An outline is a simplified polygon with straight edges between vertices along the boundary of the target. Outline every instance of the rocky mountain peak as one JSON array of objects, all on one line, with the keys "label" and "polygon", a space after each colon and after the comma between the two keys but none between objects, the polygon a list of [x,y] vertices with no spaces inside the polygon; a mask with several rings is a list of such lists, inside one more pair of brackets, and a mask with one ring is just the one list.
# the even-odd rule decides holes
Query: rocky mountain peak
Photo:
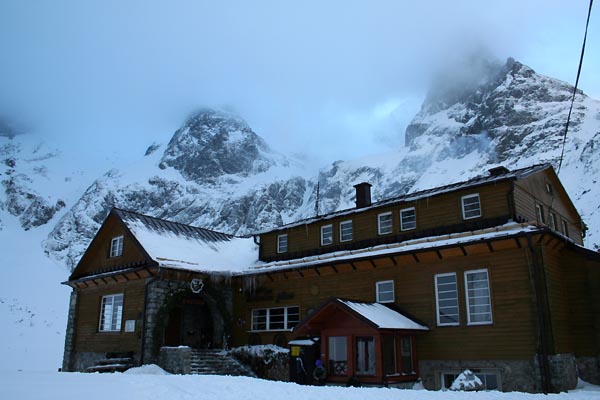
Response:
[{"label": "rocky mountain peak", "polygon": [[214,182],[215,179],[224,175],[237,175],[243,177],[266,171],[275,161],[267,144],[248,125],[245,120],[235,114],[219,110],[204,108],[191,115],[175,133],[164,152],[159,165],[162,170],[168,167],[175,168],[187,179],[199,182]]}]

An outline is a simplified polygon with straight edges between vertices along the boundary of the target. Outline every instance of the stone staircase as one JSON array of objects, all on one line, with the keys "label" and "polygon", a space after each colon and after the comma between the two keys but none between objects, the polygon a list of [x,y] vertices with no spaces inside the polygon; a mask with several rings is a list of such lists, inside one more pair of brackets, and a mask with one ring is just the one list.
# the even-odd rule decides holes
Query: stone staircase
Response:
[{"label": "stone staircase", "polygon": [[254,377],[256,376],[250,369],[239,362],[225,351],[221,350],[216,350],[194,349],[191,354],[190,371],[191,374],[197,374],[206,375],[210,374],[217,375],[248,376]]}]

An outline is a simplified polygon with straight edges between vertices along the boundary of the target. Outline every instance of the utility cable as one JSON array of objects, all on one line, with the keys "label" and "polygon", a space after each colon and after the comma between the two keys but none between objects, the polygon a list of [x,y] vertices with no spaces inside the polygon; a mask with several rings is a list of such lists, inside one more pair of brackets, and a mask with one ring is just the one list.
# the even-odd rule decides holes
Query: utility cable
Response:
[{"label": "utility cable", "polygon": [[589,23],[593,2],[593,0],[590,0],[589,8],[588,13],[586,24],[585,31],[581,53],[579,63],[578,70],[570,106],[564,132],[560,159],[557,174],[559,173],[562,165],[564,154],[567,134],[568,130],[573,107],[577,90],[578,84],[580,77],[584,55],[587,35]]}]

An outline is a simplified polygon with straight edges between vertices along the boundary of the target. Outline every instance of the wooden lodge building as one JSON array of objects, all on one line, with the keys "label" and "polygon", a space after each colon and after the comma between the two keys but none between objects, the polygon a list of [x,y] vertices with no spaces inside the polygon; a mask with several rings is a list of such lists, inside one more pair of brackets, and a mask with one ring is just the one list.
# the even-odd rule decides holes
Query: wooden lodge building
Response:
[{"label": "wooden lodge building", "polygon": [[296,222],[245,239],[113,208],[66,283],[72,287],[63,371],[85,371],[109,355],[129,358],[133,365],[160,362],[162,351],[177,346],[224,348],[253,344],[274,344],[291,348],[291,357],[308,356],[321,359],[327,369],[329,384],[344,384],[351,380],[374,385],[409,385],[420,378],[427,389],[447,389],[457,375],[468,368],[482,380],[485,389],[549,392],[574,388],[578,376],[600,385],[600,254],[583,247],[584,224],[550,164],[510,171],[500,166],[475,179],[372,203],[369,183],[356,184],[356,208]]}]

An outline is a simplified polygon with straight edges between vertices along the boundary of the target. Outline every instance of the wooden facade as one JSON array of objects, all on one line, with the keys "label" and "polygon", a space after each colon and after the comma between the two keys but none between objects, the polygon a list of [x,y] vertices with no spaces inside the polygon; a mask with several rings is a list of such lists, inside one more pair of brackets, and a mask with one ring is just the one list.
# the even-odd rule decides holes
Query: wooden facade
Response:
[{"label": "wooden facade", "polygon": [[[284,346],[292,339],[321,337],[319,358],[331,369],[334,364],[328,343],[328,337],[347,337],[348,374],[330,374],[329,382],[342,383],[352,378],[367,384],[399,384],[421,378],[428,389],[442,388],[444,379],[458,369],[471,368],[489,375],[491,388],[506,390],[549,391],[572,387],[572,376],[549,361],[568,353],[588,380],[600,381],[600,369],[592,367],[600,352],[600,254],[583,248],[584,225],[551,166],[536,166],[512,172],[502,169],[492,170],[491,175],[371,204],[370,199],[362,198],[358,208],[301,221],[254,236],[259,248],[259,264],[249,261],[246,269],[227,278],[217,274],[173,268],[152,257],[123,221],[123,210],[109,216],[68,281],[78,296],[73,313],[72,345],[64,360],[77,358],[76,354],[124,351],[138,353],[138,363],[147,362],[158,344],[171,344],[169,325],[184,302],[211,305],[204,316],[216,320],[213,337],[226,336],[230,345],[273,344]],[[384,331],[337,306],[332,298],[371,304],[385,303],[427,327],[427,332]],[[123,293],[122,327],[116,332],[99,331],[103,297]],[[358,345],[365,338],[372,338],[376,356],[374,369],[355,377]],[[111,240],[123,235],[122,255],[111,258]],[[207,285],[200,296],[189,293],[190,281],[200,279]],[[405,357],[409,337],[414,370],[408,374],[401,357]],[[391,215],[386,221],[389,231],[381,232],[381,215]],[[531,383],[519,382],[516,376],[529,374]],[[165,229],[175,229],[166,221],[156,220]],[[124,332],[125,321],[134,326],[133,332]],[[388,349],[391,345],[397,353],[392,363]]]}]

